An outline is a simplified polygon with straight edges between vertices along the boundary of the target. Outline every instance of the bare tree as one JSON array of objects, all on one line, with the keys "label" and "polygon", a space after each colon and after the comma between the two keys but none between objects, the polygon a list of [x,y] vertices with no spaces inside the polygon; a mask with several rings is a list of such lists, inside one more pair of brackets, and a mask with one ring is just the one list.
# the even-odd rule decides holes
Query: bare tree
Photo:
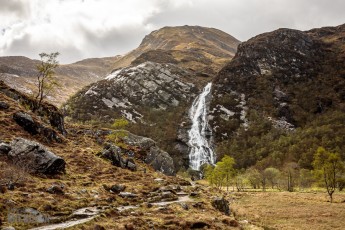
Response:
[{"label": "bare tree", "polygon": [[50,54],[44,53],[40,53],[39,55],[41,59],[41,61],[39,65],[37,65],[37,69],[39,73],[37,77],[38,83],[38,89],[37,96],[36,94],[35,98],[37,101],[37,105],[36,109],[37,109],[41,106],[42,102],[46,96],[50,94],[52,90],[58,86],[58,84],[55,79],[54,77],[55,73],[55,69],[59,66],[57,59],[58,54],[59,56],[59,52],[55,52]]}]

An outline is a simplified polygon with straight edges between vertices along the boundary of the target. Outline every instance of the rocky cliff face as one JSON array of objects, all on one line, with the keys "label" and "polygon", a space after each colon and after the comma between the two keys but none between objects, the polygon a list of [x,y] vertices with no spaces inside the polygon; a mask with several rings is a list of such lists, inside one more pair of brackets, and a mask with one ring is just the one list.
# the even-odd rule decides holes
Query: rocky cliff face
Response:
[{"label": "rocky cliff face", "polygon": [[266,121],[276,128],[287,130],[293,130],[298,127],[303,127],[308,122],[329,111],[337,110],[344,111],[345,107],[344,86],[345,82],[344,78],[345,60],[344,56],[345,48],[345,25],[333,28],[322,28],[304,32],[290,29],[280,29],[272,32],[259,35],[240,45],[237,54],[230,63],[221,70],[214,81],[213,96],[209,117],[217,143],[231,139],[240,130],[246,130],[259,121]]},{"label": "rocky cliff face", "polygon": [[197,89],[192,82],[193,74],[171,64],[161,64],[149,62],[135,66],[117,70],[110,74],[103,80],[90,85],[71,98],[66,107],[67,114],[76,120],[86,121],[89,120],[100,120],[108,123],[117,117],[122,116],[134,123],[140,122],[142,123],[149,122],[150,118],[145,116],[150,110],[166,110],[177,107],[189,102],[197,93]]}]

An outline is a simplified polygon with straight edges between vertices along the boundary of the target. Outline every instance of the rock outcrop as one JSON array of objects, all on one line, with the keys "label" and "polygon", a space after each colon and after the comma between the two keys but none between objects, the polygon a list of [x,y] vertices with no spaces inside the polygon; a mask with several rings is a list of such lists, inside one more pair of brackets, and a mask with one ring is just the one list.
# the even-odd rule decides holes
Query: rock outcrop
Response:
[{"label": "rock outcrop", "polygon": [[50,141],[62,142],[62,139],[61,139],[56,131],[52,129],[45,126],[39,122],[35,121],[32,117],[32,116],[26,113],[22,112],[16,112],[13,116],[14,121],[19,125],[26,131],[30,133],[32,135],[36,135],[38,134]]},{"label": "rock outcrop", "polygon": [[167,175],[175,175],[175,169],[173,160],[171,156],[166,152],[162,150],[157,146],[156,142],[149,138],[139,136],[131,134],[129,134],[124,140],[126,143],[132,146],[136,146],[138,147],[140,152],[143,157],[144,162],[150,165],[156,170],[161,172]]},{"label": "rock outcrop", "polygon": [[106,144],[106,145],[102,151],[103,152],[101,152],[97,154],[103,158],[110,160],[114,166],[120,167],[126,169],[133,170],[131,171],[136,171],[137,168],[135,162],[134,164],[133,158],[128,155],[131,153],[123,151],[121,148],[115,145],[111,144]]},{"label": "rock outcrop", "polygon": [[218,197],[217,197],[212,200],[212,205],[213,207],[227,215],[230,215],[230,210],[229,203],[226,199]]},{"label": "rock outcrop", "polygon": [[56,155],[37,142],[31,141],[21,138],[17,138],[11,142],[10,147],[11,145],[11,150],[9,151],[8,156],[12,163],[20,167],[24,167],[28,171],[31,173],[46,174],[55,174],[59,173],[64,172],[65,168],[65,161],[60,157]]},{"label": "rock outcrop", "polygon": [[169,108],[178,107],[180,104],[188,102],[195,96],[198,90],[188,79],[192,78],[192,73],[186,71],[171,64],[162,64],[146,62],[137,66],[116,70],[104,79],[85,88],[73,97],[65,106],[67,114],[76,120],[99,120],[109,122],[110,117],[117,117],[122,116],[133,123],[142,122],[146,120],[144,113],[151,109],[160,110],[166,110]]},{"label": "rock outcrop", "polygon": [[[43,120],[50,124],[53,128],[63,135],[66,135],[67,133],[65,129],[64,122],[64,117],[60,110],[56,107],[53,105],[47,103],[43,103],[39,108],[35,110],[35,114],[36,114],[44,119]],[[2,81],[0,81],[0,92],[2,93],[8,97],[13,99],[23,105],[26,106],[32,110],[37,107],[37,101],[22,93],[12,88],[11,88]]]}]

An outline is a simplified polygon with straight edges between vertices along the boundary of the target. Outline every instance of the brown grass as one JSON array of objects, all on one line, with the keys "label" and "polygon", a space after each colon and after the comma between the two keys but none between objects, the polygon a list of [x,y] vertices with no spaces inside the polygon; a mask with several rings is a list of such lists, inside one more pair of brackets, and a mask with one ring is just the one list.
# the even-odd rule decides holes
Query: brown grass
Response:
[{"label": "brown grass", "polygon": [[257,225],[259,225],[267,229],[311,229],[315,230],[338,229],[345,229],[345,202],[345,193],[335,193],[335,202],[331,204],[328,201],[327,193],[316,192],[310,193],[292,192],[244,192],[242,193],[236,193],[236,198],[233,202],[232,206],[235,213],[236,217],[242,220],[247,220]]}]

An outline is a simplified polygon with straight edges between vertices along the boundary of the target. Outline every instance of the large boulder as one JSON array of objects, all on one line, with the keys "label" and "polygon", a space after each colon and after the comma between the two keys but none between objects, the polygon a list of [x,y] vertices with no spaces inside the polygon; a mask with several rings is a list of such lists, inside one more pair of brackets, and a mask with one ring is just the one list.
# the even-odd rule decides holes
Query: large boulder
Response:
[{"label": "large boulder", "polygon": [[62,140],[59,136],[56,131],[52,129],[45,126],[39,122],[35,121],[32,117],[32,116],[26,113],[20,111],[13,114],[13,118],[16,123],[21,126],[24,130],[28,132],[32,135],[34,135],[38,134],[43,136],[48,139],[47,140],[59,142],[62,142]]},{"label": "large boulder", "polygon": [[107,144],[104,148],[98,155],[99,155],[103,158],[107,159],[111,161],[113,165],[118,166],[116,167],[126,168],[132,171],[136,171],[137,168],[135,162],[134,164],[133,158],[129,156],[129,154],[124,151],[119,147],[115,145],[109,144]]},{"label": "large boulder", "polygon": [[144,157],[144,162],[152,166],[155,170],[160,171],[165,174],[168,175],[175,175],[175,169],[173,160],[170,155],[166,152],[160,149],[156,144],[156,142],[149,138],[145,137],[139,136],[129,133],[127,137],[125,137],[125,142],[130,145],[135,146],[137,146]]},{"label": "large boulder", "polygon": [[230,211],[229,202],[225,199],[223,198],[225,197],[219,198],[221,197],[215,197],[212,201],[212,205],[213,207],[227,215],[230,215]]},{"label": "large boulder", "polygon": [[65,168],[65,161],[60,157],[56,155],[52,152],[48,150],[42,145],[36,142],[27,140],[22,138],[17,138],[11,142],[10,147],[11,145],[11,150],[8,154],[9,157],[15,165],[22,167],[26,167],[26,171],[27,170],[32,173],[53,174],[58,174],[56,173],[64,172]]}]

